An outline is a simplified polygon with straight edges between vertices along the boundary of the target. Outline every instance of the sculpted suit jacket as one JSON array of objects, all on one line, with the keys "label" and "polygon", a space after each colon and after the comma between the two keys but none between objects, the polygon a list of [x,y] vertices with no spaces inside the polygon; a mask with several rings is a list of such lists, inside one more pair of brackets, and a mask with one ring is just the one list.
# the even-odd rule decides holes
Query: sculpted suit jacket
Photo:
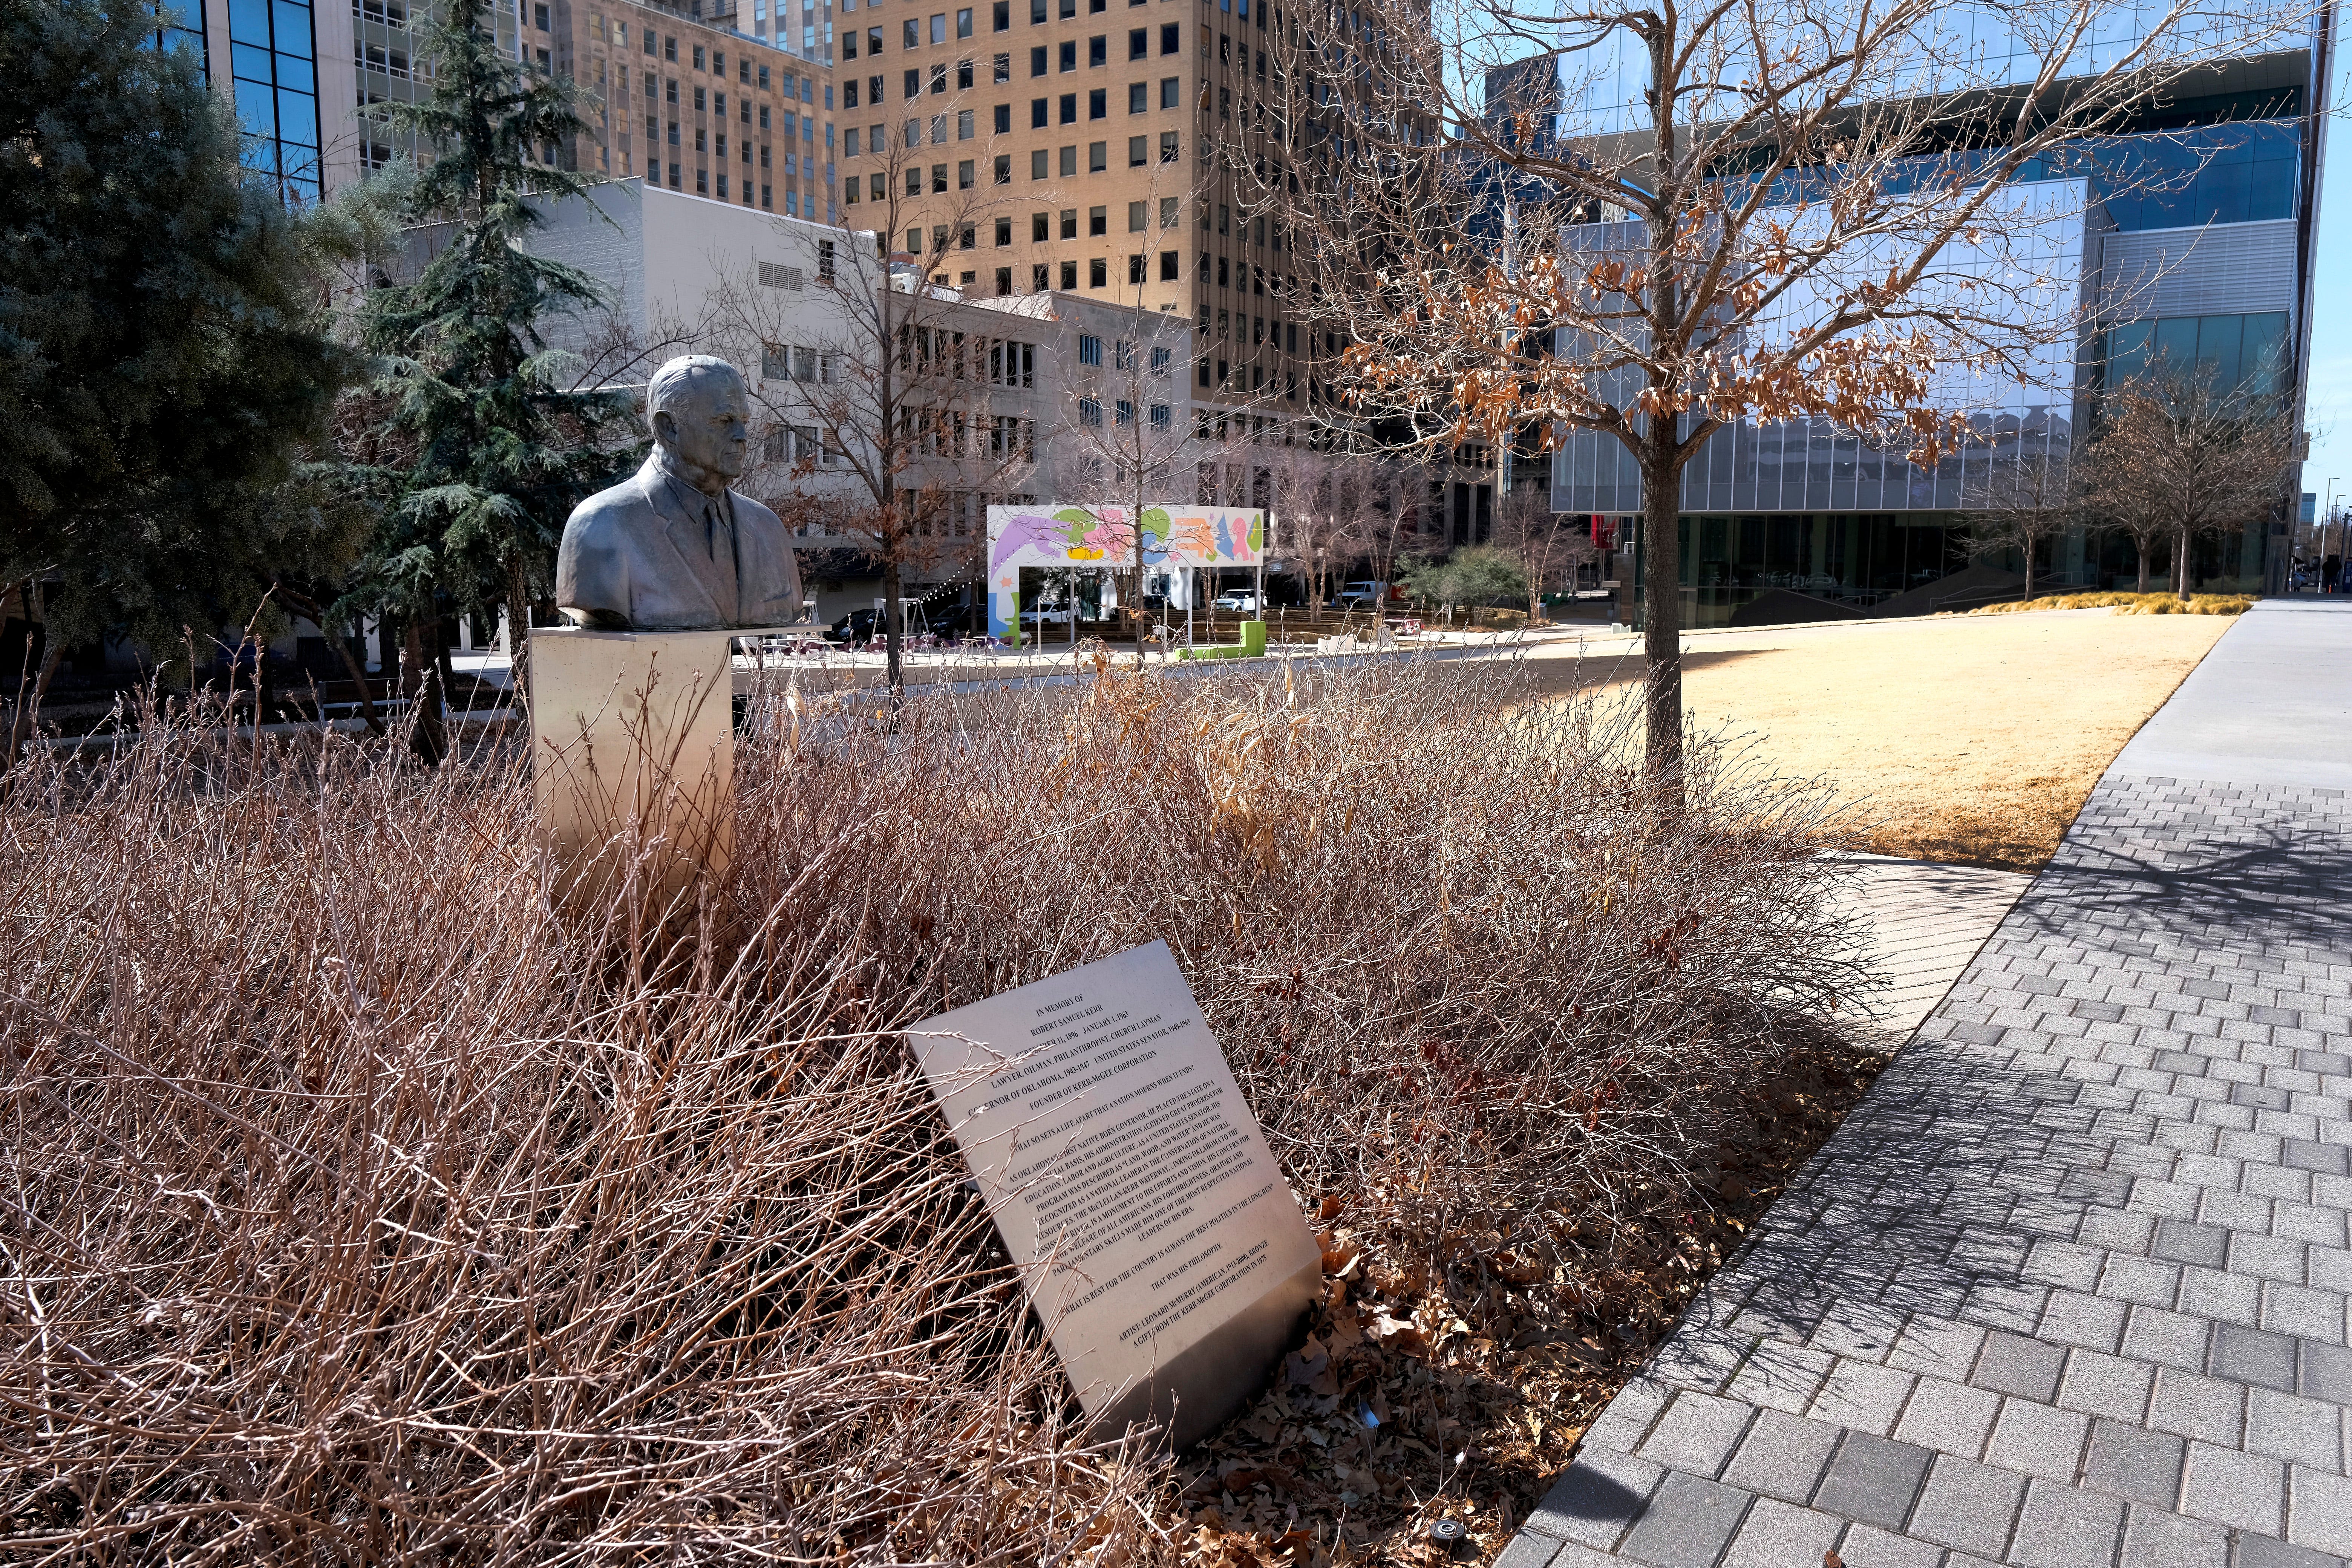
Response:
[{"label": "sculpted suit jacket", "polygon": [[770,508],[730,491],[738,566],[735,594],[729,595],[725,575],[710,557],[702,494],[665,470],[656,451],[633,478],[583,500],[568,520],[561,541],[557,568],[557,604],[567,610],[612,612],[626,617],[630,630],[675,630],[788,625],[802,618],[802,586],[785,529]]}]

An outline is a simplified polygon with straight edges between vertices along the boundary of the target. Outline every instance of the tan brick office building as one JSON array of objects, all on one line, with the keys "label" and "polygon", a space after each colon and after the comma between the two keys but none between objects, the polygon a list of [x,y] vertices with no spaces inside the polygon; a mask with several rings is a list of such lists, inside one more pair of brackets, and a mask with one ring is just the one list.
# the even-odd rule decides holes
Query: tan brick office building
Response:
[{"label": "tan brick office building", "polygon": [[[910,181],[908,192],[889,193],[913,216],[891,242],[924,263],[935,279],[993,296],[1054,289],[1194,318],[1197,362],[1189,379],[1196,407],[1238,406],[1245,401],[1258,417],[1307,413],[1306,370],[1313,338],[1280,298],[1292,271],[1279,225],[1239,220],[1222,158],[1279,158],[1263,106],[1273,37],[1286,23],[1282,10],[1253,0],[840,0],[835,74],[841,93],[841,222],[853,228],[876,225],[886,181]],[[981,210],[981,221],[950,226],[903,202],[916,181],[950,219]]]},{"label": "tan brick office building", "polygon": [[[872,199],[885,166],[921,176],[940,214],[917,208],[889,243],[922,260],[935,278],[986,296],[1058,289],[1192,317],[1197,354],[1190,392],[1202,407],[1249,406],[1258,418],[1306,414],[1314,336],[1280,293],[1294,271],[1279,224],[1238,217],[1223,160],[1279,160],[1283,148],[1266,122],[1273,39],[1289,24],[1283,6],[1240,0],[824,0],[786,16],[798,0],[712,0],[674,7],[622,0],[499,0],[499,36],[523,61],[577,79],[591,93],[593,134],[560,155],[578,170],[659,180],[666,188],[856,229],[879,224]],[[359,99],[415,96],[398,0],[360,0]],[[972,210],[970,187],[981,188],[987,216],[966,234],[930,221]],[[362,131],[362,163],[400,155],[383,131]],[[875,139],[908,138],[914,143],[891,159],[874,155]]]},{"label": "tan brick office building", "polygon": [[602,105],[590,113],[596,133],[576,151],[580,169],[658,180],[667,188],[821,222],[831,220],[832,72],[822,63],[733,29],[740,16],[732,10],[703,19],[677,11],[621,0],[532,0],[532,37],[543,31],[551,48],[570,50],[557,65],[571,71]]},{"label": "tan brick office building", "polygon": [[[744,0],[762,13],[755,19],[722,0],[695,11],[616,0],[498,0],[490,14],[501,51],[543,72],[570,76],[588,90],[592,133],[557,159],[584,173],[658,177],[667,187],[822,222],[828,219],[832,81],[820,25],[806,29],[807,49],[737,30],[740,22],[788,41],[781,0],[774,23],[766,16],[767,0]],[[357,104],[423,99],[430,89],[418,52],[425,0],[353,0],[353,66]],[[397,132],[362,120],[353,172],[411,155],[416,151]]]}]

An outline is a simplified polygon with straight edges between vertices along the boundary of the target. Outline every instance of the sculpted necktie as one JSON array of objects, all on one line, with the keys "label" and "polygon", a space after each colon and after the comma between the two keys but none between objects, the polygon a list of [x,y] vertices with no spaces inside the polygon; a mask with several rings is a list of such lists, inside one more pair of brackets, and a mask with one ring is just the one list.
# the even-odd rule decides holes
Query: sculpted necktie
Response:
[{"label": "sculpted necktie", "polygon": [[739,604],[740,584],[736,535],[727,501],[722,498],[705,500],[704,513],[710,559],[724,587],[719,596],[719,610],[730,624],[740,621]]}]

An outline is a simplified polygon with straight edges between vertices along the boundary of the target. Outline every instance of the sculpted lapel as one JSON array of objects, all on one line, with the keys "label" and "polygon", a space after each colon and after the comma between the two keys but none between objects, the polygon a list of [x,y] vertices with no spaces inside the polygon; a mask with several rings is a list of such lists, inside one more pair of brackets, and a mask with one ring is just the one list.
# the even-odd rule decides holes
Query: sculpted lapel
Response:
[{"label": "sculpted lapel", "polygon": [[[735,502],[740,564],[740,607],[746,625],[779,626],[798,623],[802,617],[802,587],[796,563],[780,521],[762,505],[738,495]],[[761,588],[774,588],[773,597],[761,596]]]},{"label": "sculpted lapel", "polygon": [[705,497],[674,478],[663,474],[647,486],[657,514],[663,519],[665,538],[710,609],[715,625],[735,624],[738,611],[732,595],[710,557],[707,526],[699,514]]}]

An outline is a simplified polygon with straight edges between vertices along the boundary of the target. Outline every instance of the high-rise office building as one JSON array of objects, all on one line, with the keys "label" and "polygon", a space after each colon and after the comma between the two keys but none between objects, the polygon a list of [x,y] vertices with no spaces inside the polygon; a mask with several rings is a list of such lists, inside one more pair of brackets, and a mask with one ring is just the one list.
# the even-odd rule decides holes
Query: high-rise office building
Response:
[{"label": "high-rise office building", "polygon": [[[830,216],[832,113],[830,22],[814,6],[790,26],[761,0],[748,16],[730,0],[671,7],[626,0],[491,0],[485,14],[501,52],[530,69],[576,79],[587,90],[590,133],[573,146],[541,150],[551,163],[586,172],[658,178],[667,187],[821,221]],[[377,103],[421,101],[431,91],[423,34],[433,0],[190,0],[163,36],[166,46],[192,49],[234,104],[245,133],[245,162],[277,183],[288,200],[316,201],[373,169],[417,153],[413,138],[366,110]]]},{"label": "high-rise office building", "polygon": [[888,243],[922,264],[934,279],[988,298],[1058,289],[1192,315],[1196,330],[1191,391],[1196,408],[1244,405],[1258,419],[1307,412],[1300,320],[1285,296],[1293,266],[1280,223],[1244,213],[1228,171],[1234,159],[1259,165],[1282,154],[1265,112],[1270,52],[1287,23],[1283,8],[1253,0],[950,0],[906,10],[842,0],[835,71],[841,93],[841,222],[856,228],[884,224],[882,203],[896,198],[899,218]]},{"label": "high-rise office building", "polygon": [[593,94],[592,133],[570,153],[570,163],[583,171],[643,176],[673,190],[822,222],[834,220],[835,129],[833,75],[821,58],[827,46],[804,30],[817,57],[736,28],[738,21],[766,28],[780,26],[772,16],[746,17],[734,7],[703,14],[620,0],[599,0],[595,5],[532,0],[524,45],[545,68],[573,74]]},{"label": "high-rise office building", "polygon": [[312,201],[357,175],[360,142],[353,79],[340,64],[352,51],[358,5],[350,23],[333,0],[315,5],[305,0],[180,0],[166,7],[174,25],[165,30],[164,43],[194,53],[203,63],[205,78],[232,101],[244,134],[243,155],[247,165],[273,183],[289,201]]}]

